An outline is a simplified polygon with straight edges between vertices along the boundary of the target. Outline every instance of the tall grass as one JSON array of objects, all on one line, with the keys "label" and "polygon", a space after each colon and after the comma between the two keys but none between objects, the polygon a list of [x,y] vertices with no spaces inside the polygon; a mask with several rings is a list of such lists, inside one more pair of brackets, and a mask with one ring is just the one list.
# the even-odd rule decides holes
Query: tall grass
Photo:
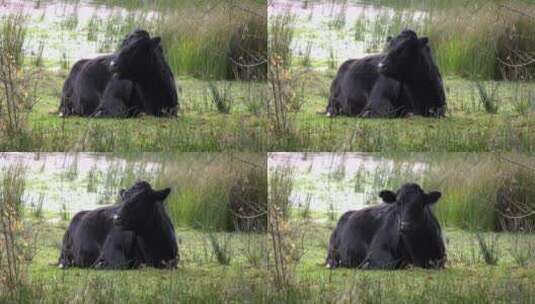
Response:
[{"label": "tall grass", "polygon": [[110,13],[106,18],[100,17],[97,8],[86,24],[79,24],[78,11],[78,2],[65,4],[72,5],[71,14],[64,16],[59,27],[65,31],[85,31],[85,37],[88,41],[95,42],[98,51],[104,53],[112,52],[127,34],[138,28],[146,29],[154,36],[161,36],[166,57],[174,73],[212,80],[216,79],[239,80],[265,80],[267,75],[267,6],[265,1],[254,0],[238,1],[227,0],[175,1],[162,0],[164,1],[91,1],[97,4],[103,4]]},{"label": "tall grass", "polygon": [[295,241],[292,236],[293,227],[289,223],[290,200],[288,199],[293,187],[291,171],[286,169],[275,169],[270,172],[269,187],[269,212],[268,221],[269,225],[268,230],[270,249],[272,260],[270,269],[275,283],[281,289],[286,290],[291,287],[294,274],[292,257],[296,248]]},{"label": "tall grass", "polygon": [[462,5],[432,12],[424,27],[424,33],[430,36],[432,44],[438,64],[443,72],[478,79],[486,79],[531,80],[535,74],[535,64],[533,60],[535,56],[535,6],[516,1],[486,1],[473,3],[467,8]]},{"label": "tall grass", "polygon": [[[447,227],[455,227],[477,232],[486,231],[528,232],[535,230],[535,158],[529,155],[517,154],[467,153],[389,153],[376,155],[375,161],[368,163],[365,159],[352,176],[343,177],[342,173],[345,167],[344,161],[333,163],[325,174],[326,183],[333,183],[329,187],[340,188],[345,192],[356,192],[362,195],[362,205],[379,203],[378,193],[384,189],[396,191],[404,183],[419,183],[425,191],[441,191],[442,198],[433,206],[434,212],[441,224]],[[329,206],[330,201],[326,201],[323,207],[327,218],[333,218],[333,206]],[[300,189],[306,193],[315,193],[312,186],[312,191]],[[288,198],[290,194],[281,191],[281,194]],[[299,179],[293,179],[294,183],[303,182]],[[270,180],[277,180],[277,176],[272,176]]]},{"label": "tall grass", "polygon": [[0,294],[4,293],[14,300],[20,299],[20,292],[27,279],[27,267],[35,255],[33,234],[24,217],[23,197],[26,191],[25,170],[20,164],[15,164],[10,167],[4,172],[0,186]]},{"label": "tall grass", "polygon": [[[529,231],[535,224],[535,167],[535,160],[528,155],[514,154],[497,155],[486,153],[471,154],[467,153],[447,154],[438,153],[416,154],[403,154],[395,153],[389,156],[394,157],[394,165],[379,167],[364,178],[371,183],[371,199],[376,200],[376,194],[383,189],[397,189],[401,184],[409,182],[417,182],[427,191],[437,190],[442,192],[442,198],[434,207],[435,214],[442,225],[477,231]],[[423,171],[415,170],[415,164],[422,161],[427,165]]]},{"label": "tall grass", "polygon": [[176,5],[174,10],[163,17],[163,21],[156,32],[162,36],[168,59],[173,70],[182,75],[190,75],[206,79],[236,79],[242,76],[238,71],[243,66],[251,65],[256,72],[254,78],[265,79],[267,63],[267,6],[259,1],[244,1],[239,3],[231,1],[205,1],[200,3],[183,1]]},{"label": "tall grass", "polygon": [[[241,154],[234,156],[227,154],[193,153],[188,155],[184,153],[183,160],[173,163],[169,163],[160,179],[162,184],[176,185],[168,201],[168,206],[170,214],[176,224],[182,226],[187,226],[204,230],[213,231],[232,230],[236,229],[230,200],[232,187],[244,179],[251,178],[251,174],[267,184],[265,170],[265,160],[262,154]],[[258,188],[251,191],[258,191],[260,196],[264,190]]]},{"label": "tall grass", "polygon": [[282,16],[278,16],[270,21],[269,59],[270,63],[268,72],[269,76],[268,78],[272,92],[272,99],[268,102],[267,107],[268,116],[275,136],[288,136],[292,130],[288,116],[294,95],[292,83],[293,81],[290,71],[292,56],[290,45],[294,34],[294,30],[291,25],[293,17],[290,13]]},{"label": "tall grass", "polygon": [[25,131],[29,113],[38,99],[36,90],[38,80],[34,73],[23,68],[24,55],[23,45],[27,41],[26,37],[27,31],[26,16],[21,12],[4,16],[0,21],[0,132],[9,137],[15,137]]},{"label": "tall grass", "polygon": [[[428,180],[435,180],[429,182],[437,184],[437,180],[441,181],[440,189],[444,195],[436,208],[436,213],[442,223],[448,226],[455,226],[467,229],[489,231],[518,231],[529,228],[534,218],[533,210],[535,210],[535,193],[532,189],[535,173],[532,158],[516,155],[507,155],[502,158],[483,154],[476,158],[467,156],[470,160],[450,160],[448,164],[436,165],[435,172]],[[512,160],[527,167],[521,167],[512,163],[508,160]],[[521,209],[513,209],[516,205]]]},{"label": "tall grass", "polygon": [[[362,42],[367,53],[382,51],[387,35],[394,36],[407,27],[413,29],[420,35],[429,35],[436,60],[442,72],[447,75],[455,75],[472,79],[497,80],[533,80],[535,73],[535,6],[533,1],[505,0],[497,0],[485,1],[481,0],[469,1],[456,0],[452,1],[422,0],[401,1],[397,0],[366,0],[365,2],[380,5],[376,14],[366,16],[367,7],[364,6],[360,17],[353,26],[353,38],[357,41]],[[343,9],[347,4],[346,0],[331,1],[333,9]],[[340,25],[340,15],[334,12],[329,24]]]}]

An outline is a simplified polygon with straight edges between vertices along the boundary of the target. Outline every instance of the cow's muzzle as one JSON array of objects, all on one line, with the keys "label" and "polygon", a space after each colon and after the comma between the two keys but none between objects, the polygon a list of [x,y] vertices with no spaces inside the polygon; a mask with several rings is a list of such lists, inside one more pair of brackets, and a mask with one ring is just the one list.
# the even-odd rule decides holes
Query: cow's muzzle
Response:
[{"label": "cow's muzzle", "polygon": [[407,221],[401,221],[400,224],[400,231],[403,232],[409,231],[411,230],[411,226],[413,226]]},{"label": "cow's muzzle", "polygon": [[118,66],[115,60],[111,60],[109,66],[109,71],[114,74],[118,73]]},{"label": "cow's muzzle", "polygon": [[122,219],[118,214],[114,214],[112,217],[113,223],[114,225],[118,225],[119,226],[123,225],[123,223]]}]

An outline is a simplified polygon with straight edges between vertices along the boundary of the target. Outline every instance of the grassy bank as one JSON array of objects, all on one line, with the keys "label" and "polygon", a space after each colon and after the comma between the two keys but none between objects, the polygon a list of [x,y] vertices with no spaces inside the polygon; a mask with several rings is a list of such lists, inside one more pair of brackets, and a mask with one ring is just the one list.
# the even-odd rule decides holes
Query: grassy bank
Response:
[{"label": "grassy bank", "polygon": [[[274,53],[270,73],[276,75],[270,83],[276,97],[273,104],[275,120],[286,127],[287,150],[297,150],[292,146],[301,146],[307,151],[500,151],[508,150],[531,151],[533,147],[535,84],[529,80],[533,73],[525,68],[521,71],[504,70],[500,72],[517,76],[497,77],[489,72],[498,73],[497,60],[506,60],[488,53],[505,46],[512,47],[520,44],[531,52],[530,41],[534,35],[524,32],[524,28],[513,24],[518,21],[523,24],[532,20],[507,9],[507,15],[491,26],[478,26],[480,20],[492,20],[493,13],[506,14],[497,8],[500,3],[477,1],[462,13],[464,6],[434,2],[414,1],[410,3],[398,1],[396,6],[389,3],[387,7],[372,7],[343,0],[329,2],[305,1],[303,6],[295,6],[295,15],[276,9],[274,15],[270,17],[270,45]],[[339,117],[329,119],[321,115],[325,110],[330,92],[330,86],[340,64],[349,58],[354,58],[382,50],[387,35],[396,35],[405,27],[412,27],[422,34],[430,36],[435,55],[443,75],[448,107],[446,119],[439,120],[414,117],[407,119],[365,119],[349,117]],[[499,46],[486,44],[477,47],[464,37],[473,32],[475,36],[491,42],[512,29],[519,30],[506,37],[511,40]],[[515,80],[511,81],[481,80],[494,78]],[[453,28],[462,17],[463,24],[457,28]],[[486,35],[485,29],[492,31],[493,36]],[[472,22],[466,29],[462,26]],[[451,42],[456,46],[447,46]]]},{"label": "grassy bank", "polygon": [[521,252],[527,256],[532,255],[535,239],[533,235],[493,234],[482,235],[486,242],[493,245],[499,261],[497,265],[488,265],[485,261],[475,235],[465,231],[446,228],[444,234],[446,239],[448,260],[445,270],[438,271],[432,270],[413,269],[398,271],[368,271],[345,269],[328,270],[324,265],[330,233],[334,227],[334,223],[322,224],[294,221],[293,226],[298,236],[295,245],[301,253],[291,264],[293,270],[291,286],[287,294],[289,303],[468,303],[508,303],[512,302],[527,303],[535,298],[535,287],[532,282],[535,276],[532,257],[528,264],[519,265],[515,256]]},{"label": "grassy bank", "polygon": [[[266,180],[264,155],[246,154],[211,154],[201,153],[176,155],[131,153],[126,155],[114,154],[66,157],[62,161],[58,155],[32,155],[27,162],[18,163],[16,155],[10,158],[0,179],[0,303],[130,303],[163,302],[198,303],[258,301],[265,302],[271,289],[263,287],[269,277],[267,239],[264,233],[217,232],[228,228],[229,214],[229,188],[243,178]],[[86,197],[94,192],[113,193],[113,198],[117,196],[117,190],[139,179],[149,180],[156,187],[172,187],[172,194],[165,202],[175,227],[179,245],[180,263],[177,270],[160,270],[148,268],[126,271],[99,271],[83,269],[61,270],[56,266],[63,236],[73,215],[65,211],[57,212],[43,209],[43,200],[60,200],[64,197],[55,191],[59,185],[63,189],[87,189]],[[41,207],[36,207],[31,200],[37,189],[41,190]],[[37,185],[39,172],[49,174],[46,185]],[[180,213],[184,209],[193,209],[193,212]],[[93,167],[87,168],[92,156]],[[192,230],[191,225],[204,230]],[[262,181],[251,184],[263,186]],[[47,167],[47,156],[52,163]],[[35,164],[41,157],[44,162]]]},{"label": "grassy bank", "polygon": [[[330,236],[338,221],[340,214],[330,215],[326,206],[324,214],[317,212],[305,212],[302,207],[293,206],[284,216],[270,214],[271,231],[269,240],[273,245],[278,244],[279,266],[283,273],[286,299],[288,303],[497,303],[529,303],[535,299],[534,270],[535,235],[531,233],[494,233],[463,230],[442,224],[444,241],[446,245],[447,262],[444,270],[427,270],[416,268],[392,271],[345,269],[329,269],[324,266]],[[361,155],[361,160],[368,159],[371,163],[361,162],[363,168],[374,168],[371,175],[367,177],[368,186],[377,183],[387,188],[395,188],[397,182],[410,180],[422,182],[428,187],[431,181],[438,182],[435,176],[426,172],[415,174],[414,166],[417,162],[428,161],[432,164],[449,162],[451,169],[445,173],[445,180],[451,179],[449,172],[462,169],[454,166],[464,158],[464,169],[471,168],[471,161],[477,160],[480,155],[441,155],[419,154],[406,155],[394,153],[383,158],[384,163],[395,161],[388,171],[382,167],[375,168],[382,155]],[[274,210],[286,210],[289,193],[287,187],[301,182],[285,174],[284,168],[274,169],[270,178],[270,193],[287,193],[281,197],[271,195],[270,202]],[[333,158],[330,162],[326,159],[310,162],[309,170],[316,169],[325,175],[324,164],[329,162],[337,181],[344,178],[338,166],[345,165]],[[344,186],[332,181],[319,181],[326,184],[335,192]],[[297,165],[302,171],[306,164],[301,163]],[[358,176],[349,178],[358,182]],[[306,160],[307,156],[303,154],[300,158]],[[356,189],[365,185],[354,185]],[[481,158],[488,160],[484,154]],[[339,155],[338,160],[345,158]],[[442,201],[437,204],[448,204]],[[443,191],[447,197],[449,192]]]},{"label": "grassy bank", "polygon": [[39,229],[39,240],[36,245],[37,253],[27,268],[27,274],[25,282],[9,292],[3,290],[0,294],[0,301],[4,303],[89,303],[162,303],[221,303],[231,301],[262,301],[268,298],[268,289],[264,288],[267,273],[266,266],[267,261],[265,237],[257,234],[227,233],[220,233],[210,236],[217,240],[231,260],[228,266],[218,262],[216,253],[210,242],[208,234],[193,230],[182,228],[177,229],[177,236],[180,240],[181,263],[176,270],[159,270],[148,268],[126,271],[101,271],[78,269],[60,270],[54,265],[57,261],[61,238],[67,223],[49,224],[51,223],[34,223],[34,228]]},{"label": "grassy bank", "polygon": [[[266,244],[259,236],[240,234],[218,234],[220,238],[230,237],[233,247],[231,265],[225,266],[217,262],[206,239],[207,235],[194,230],[178,228],[177,234],[181,240],[182,261],[176,271],[146,269],[127,271],[98,271],[78,269],[60,270],[50,264],[56,262],[59,242],[65,224],[42,224],[38,253],[29,265],[28,282],[13,293],[2,293],[0,300],[9,303],[31,303],[37,301],[44,303],[84,303],[88,302],[111,303],[143,303],[147,302],[182,303],[218,303],[239,302],[262,303],[284,302],[289,303],[451,303],[529,303],[535,299],[533,281],[535,277],[532,256],[526,266],[518,266],[513,254],[520,251],[519,244],[534,244],[535,240],[530,235],[485,234],[484,238],[488,241],[495,239],[499,260],[496,266],[486,265],[473,234],[458,230],[446,229],[445,234],[448,244],[448,262],[445,270],[440,271],[413,269],[398,271],[364,271],[343,269],[327,270],[323,264],[331,224],[297,223],[293,226],[302,231],[305,242],[296,246],[303,252],[296,261],[292,262],[292,282],[287,288],[277,288],[273,283],[264,263],[266,251],[260,244]],[[249,256],[252,250],[259,258],[258,262],[252,263]],[[247,249],[250,244],[255,244],[256,249]]]},{"label": "grassy bank", "polygon": [[279,134],[273,128],[273,121],[266,115],[267,91],[266,84],[251,82],[214,82],[220,92],[226,92],[227,101],[231,106],[229,115],[218,112],[209,83],[189,78],[181,78],[177,80],[182,88],[182,116],[177,119],[159,119],[151,117],[144,117],[137,119],[116,119],[58,118],[57,113],[64,73],[47,73],[45,73],[38,89],[40,100],[29,115],[27,132],[11,138],[3,136],[0,140],[0,150],[7,151],[213,151],[231,150],[244,151],[371,151],[508,151],[534,151],[535,121],[531,105],[535,90],[530,89],[533,84],[483,82],[484,87],[498,104],[498,114],[487,114],[475,83],[456,78],[445,79],[450,111],[447,118],[438,120],[415,117],[408,119],[363,119],[339,117],[330,119],[319,113],[325,110],[332,75],[313,72],[304,75],[295,96],[304,102],[298,110],[288,111],[289,133]]}]

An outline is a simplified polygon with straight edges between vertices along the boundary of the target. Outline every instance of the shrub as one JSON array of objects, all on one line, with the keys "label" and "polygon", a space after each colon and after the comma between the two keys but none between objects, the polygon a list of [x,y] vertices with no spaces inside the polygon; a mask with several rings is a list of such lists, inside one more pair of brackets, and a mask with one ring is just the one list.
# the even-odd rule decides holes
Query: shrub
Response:
[{"label": "shrub", "polygon": [[2,19],[0,26],[0,131],[10,137],[14,137],[24,132],[29,113],[38,99],[37,94],[37,78],[35,73],[23,68],[23,63],[24,57],[23,46],[26,40],[26,18],[22,13],[16,14],[8,15]]},{"label": "shrub", "polygon": [[248,174],[238,179],[230,190],[229,199],[230,208],[232,213],[233,221],[236,230],[243,231],[265,231],[267,227],[267,186],[266,169],[262,166],[250,170]]},{"label": "shrub", "polygon": [[0,184],[0,294],[6,292],[16,298],[21,295],[17,292],[24,285],[26,278],[26,267],[35,255],[34,236],[28,224],[23,218],[24,207],[23,204],[23,198],[25,191],[25,186],[24,168],[18,164],[8,168]]}]

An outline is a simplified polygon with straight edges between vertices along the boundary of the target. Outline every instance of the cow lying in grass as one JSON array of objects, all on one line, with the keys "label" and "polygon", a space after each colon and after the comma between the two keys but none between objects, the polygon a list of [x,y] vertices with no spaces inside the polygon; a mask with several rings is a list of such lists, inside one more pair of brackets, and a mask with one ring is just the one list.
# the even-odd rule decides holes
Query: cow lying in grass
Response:
[{"label": "cow lying in grass", "polygon": [[78,212],[73,218],[64,236],[59,262],[59,268],[76,267],[86,267],[110,269],[121,268],[135,268],[141,265],[145,265],[160,268],[175,268],[179,260],[178,248],[173,225],[165,210],[164,201],[171,191],[169,188],[157,191],[152,189],[148,182],[138,182],[127,190],[120,190],[120,201],[117,205],[100,208],[95,210]]},{"label": "cow lying in grass", "polygon": [[165,60],[159,37],[151,38],[148,32],[141,30],[136,30],[127,36],[116,53],[91,59],[84,59],[75,63],[63,87],[59,115],[63,117],[71,115],[101,117],[132,117],[142,113],[157,116],[176,116],[179,107],[177,91],[173,73]]},{"label": "cow lying in grass", "polygon": [[369,56],[359,59],[352,59],[343,63],[339,69],[335,78],[332,83],[328,105],[326,111],[328,116],[344,115],[349,116],[372,117],[401,117],[413,114],[418,115],[439,117],[444,116],[446,108],[446,101],[441,74],[433,60],[431,50],[428,45],[428,37],[418,38],[415,32],[411,30],[404,30],[396,37],[387,39],[386,51],[382,54]]},{"label": "cow lying in grass", "polygon": [[439,223],[431,211],[431,206],[441,198],[441,192],[432,192],[426,193],[416,184],[405,184],[395,193],[388,190],[381,191],[379,195],[384,203],[377,206],[347,212],[341,216],[331,236],[326,261],[327,268],[346,267],[376,269],[398,269],[410,265],[426,268],[443,268],[446,258],[445,247]]}]

